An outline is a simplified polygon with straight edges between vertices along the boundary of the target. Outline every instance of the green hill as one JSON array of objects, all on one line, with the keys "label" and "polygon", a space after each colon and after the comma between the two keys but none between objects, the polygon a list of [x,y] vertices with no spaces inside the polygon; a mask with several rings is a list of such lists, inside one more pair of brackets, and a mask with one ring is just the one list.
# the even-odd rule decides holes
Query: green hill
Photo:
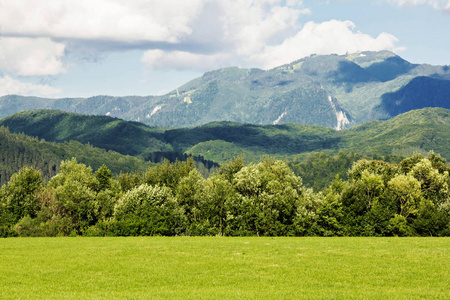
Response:
[{"label": "green hill", "polygon": [[23,134],[13,134],[6,128],[0,126],[0,185],[7,183],[11,175],[17,172],[24,166],[31,166],[41,170],[45,179],[48,179],[57,174],[61,161],[75,157],[79,162],[90,166],[95,170],[105,164],[115,173],[126,172],[143,171],[147,168],[149,164],[135,157],[122,155],[116,152],[108,151],[88,145],[81,144],[80,142],[73,141],[61,143],[54,143],[27,136]]},{"label": "green hill", "polygon": [[308,153],[315,152],[337,153],[341,150],[370,155],[389,155],[393,154],[408,155],[418,152],[423,153],[433,150],[446,158],[450,158],[450,111],[442,108],[426,108],[408,112],[386,121],[374,121],[345,130],[340,131],[320,126],[295,124],[263,125],[242,124],[233,122],[215,122],[190,128],[166,129],[149,127],[139,123],[125,121],[110,117],[81,115],[63,112],[43,110],[19,113],[0,120],[0,126],[6,126],[14,133],[22,133],[55,142],[74,140],[105,149],[133,155],[148,160],[152,155],[163,156],[167,153],[189,154],[217,162],[223,162],[235,156],[243,156],[250,161],[255,161],[265,154],[283,158],[296,158],[302,160]]},{"label": "green hill", "polygon": [[340,149],[353,151],[363,153],[374,153],[384,155],[391,154],[410,155],[414,152],[423,153],[432,150],[449,160],[450,156],[450,110],[439,108],[425,108],[418,110],[413,110],[386,121],[376,121],[361,125],[338,133],[342,136],[342,141]]},{"label": "green hill", "polygon": [[103,116],[91,116],[71,113],[53,110],[37,110],[18,113],[1,119],[0,126],[10,127],[12,132],[21,133],[54,142],[61,142],[73,140],[86,144],[88,143],[96,147],[115,151],[123,154],[136,156],[154,152],[169,152],[174,150],[171,146],[162,142],[163,138],[163,130],[146,126],[141,123],[126,121],[120,119]]}]

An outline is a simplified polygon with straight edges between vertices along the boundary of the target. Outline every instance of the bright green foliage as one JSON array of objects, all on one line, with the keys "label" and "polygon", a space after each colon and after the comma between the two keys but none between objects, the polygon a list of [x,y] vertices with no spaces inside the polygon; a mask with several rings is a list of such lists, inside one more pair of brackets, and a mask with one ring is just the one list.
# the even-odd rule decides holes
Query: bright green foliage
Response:
[{"label": "bright green foliage", "polygon": [[202,195],[202,199],[200,203],[202,216],[200,227],[207,234],[224,235],[228,235],[232,234],[234,228],[232,226],[235,220],[232,217],[236,203],[240,199],[231,182],[225,179],[224,175],[216,174],[211,176],[205,181]]},{"label": "bright green foliage", "polygon": [[322,193],[314,193],[312,189],[303,189],[302,194],[297,203],[297,207],[294,219],[294,223],[296,232],[296,235],[304,236],[311,235],[315,235],[312,229],[318,218],[317,213],[318,209],[320,208],[324,198]]},{"label": "bright green foliage", "polygon": [[[275,161],[267,158],[258,164],[254,165],[253,164],[243,167],[235,176],[233,183],[237,191],[241,195],[240,214],[242,220],[242,224],[237,225],[239,230],[254,232],[258,235],[291,235],[295,232],[293,224],[293,220],[296,212],[296,204],[301,194],[301,189],[302,181],[288,168],[286,164],[280,161]],[[238,216],[232,216],[234,219]]]},{"label": "bright green foliage", "polygon": [[344,226],[342,225],[343,213],[343,206],[339,198],[335,195],[330,193],[331,194],[327,194],[324,200],[321,204],[317,211],[316,222],[312,224],[311,229],[312,235],[325,236],[340,236],[344,235]]},{"label": "bright green foliage", "polygon": [[410,236],[414,235],[414,233],[408,223],[407,219],[403,215],[395,214],[394,217],[389,220],[389,223],[387,227],[388,232],[396,236]]},{"label": "bright green foliage", "polygon": [[187,218],[189,228],[195,233],[201,218],[203,218],[203,212],[201,209],[201,203],[205,194],[204,190],[205,186],[205,180],[197,170],[198,169],[192,169],[187,176],[181,178],[176,188],[176,197]]},{"label": "bright green foliage", "polygon": [[185,229],[186,220],[182,210],[173,196],[171,190],[167,187],[157,185],[153,186],[147,184],[143,184],[127,192],[127,193],[118,200],[114,210],[114,218],[117,223],[113,223],[112,232],[118,235],[173,235],[182,234]]},{"label": "bright green foliage", "polygon": [[39,209],[39,204],[38,195],[42,188],[42,175],[40,171],[30,167],[24,167],[17,173],[13,175],[7,185],[3,189],[1,196],[0,203],[4,208],[5,212],[10,214],[12,225],[20,219],[26,216],[35,217]]},{"label": "bright green foliage", "polygon": [[52,178],[47,186],[54,189],[55,202],[54,204],[55,214],[61,217],[66,225],[66,230],[74,231],[79,233],[86,228],[95,224],[98,216],[98,205],[96,201],[96,192],[99,188],[99,183],[97,179],[93,174],[91,168],[87,167],[83,164],[78,164],[75,158],[71,160],[62,162],[60,167],[61,171],[58,175]]},{"label": "bright green foliage", "polygon": [[244,166],[244,161],[242,157],[234,157],[233,159],[221,165],[220,170],[219,168],[218,173],[223,175],[227,181],[232,182],[236,173],[240,171]]},{"label": "bright green foliage", "polygon": [[126,192],[142,184],[144,182],[143,181],[140,174],[136,173],[120,173],[118,177],[118,179],[121,191]]},{"label": "bright green foliage", "polygon": [[166,186],[172,189],[175,189],[182,177],[186,176],[196,167],[193,160],[190,156],[185,162],[177,161],[175,163],[171,163],[165,159],[163,163],[153,167],[149,167],[145,175],[145,183],[152,185],[158,184]]},{"label": "bright green foliage", "polygon": [[112,174],[110,170],[104,164],[95,172],[95,176],[99,183],[99,190],[111,189]]},{"label": "bright green foliage", "polygon": [[399,175],[395,177],[388,182],[387,191],[389,195],[390,199],[399,205],[399,210],[398,214],[406,218],[411,215],[417,215],[417,208],[422,198],[421,190],[419,181],[410,174],[407,175]]},{"label": "bright green foliage", "polygon": [[426,198],[431,200],[437,205],[448,201],[450,196],[449,185],[449,172],[447,171],[440,173],[438,169],[434,168],[430,160],[426,158],[421,160],[411,169],[410,174],[414,177],[419,181],[422,192]]},{"label": "bright green foliage", "polygon": [[13,176],[8,184],[0,188],[0,236],[46,236],[69,235],[101,236],[110,235],[206,235],[241,236],[248,235],[271,236],[387,236],[391,235],[404,236],[450,236],[449,166],[445,161],[431,152],[427,158],[415,156],[406,159],[398,164],[372,160],[356,161],[348,172],[348,180],[343,180],[337,175],[328,188],[318,192],[303,186],[301,178],[295,175],[285,162],[266,157],[258,163],[245,164],[242,159],[238,158],[226,164],[205,180],[196,168],[192,159],[185,162],[165,163],[150,168],[145,174],[121,174],[117,179],[113,178],[108,168],[103,166],[93,174],[91,167],[78,163],[76,159],[62,161],[59,173],[45,185],[41,182],[40,172],[28,167]]}]

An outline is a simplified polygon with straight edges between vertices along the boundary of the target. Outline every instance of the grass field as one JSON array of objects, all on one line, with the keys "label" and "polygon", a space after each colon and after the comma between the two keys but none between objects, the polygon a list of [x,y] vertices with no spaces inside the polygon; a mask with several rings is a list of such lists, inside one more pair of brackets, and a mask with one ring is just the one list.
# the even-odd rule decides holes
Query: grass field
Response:
[{"label": "grass field", "polygon": [[181,237],[175,238],[153,237],[136,237],[132,238],[18,238],[0,239],[0,299],[7,299],[170,299],[450,299],[450,238],[256,238]]}]

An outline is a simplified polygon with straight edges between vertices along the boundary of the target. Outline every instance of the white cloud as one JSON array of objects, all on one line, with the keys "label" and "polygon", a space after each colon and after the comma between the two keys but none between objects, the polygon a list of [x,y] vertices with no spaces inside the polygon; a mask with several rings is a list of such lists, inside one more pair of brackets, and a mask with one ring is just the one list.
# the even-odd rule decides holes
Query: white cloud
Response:
[{"label": "white cloud", "polygon": [[12,78],[9,76],[0,77],[0,95],[9,95],[13,94],[27,96],[57,97],[62,92],[58,89],[51,87],[47,85],[38,85],[29,83],[25,83]]},{"label": "white cloud", "polygon": [[429,5],[438,10],[444,11],[445,12],[450,13],[450,0],[385,0],[389,3],[394,5],[403,6],[415,6],[425,4]]},{"label": "white cloud", "polygon": [[179,38],[191,32],[190,23],[201,7],[203,1],[199,0],[180,1],[176,0],[130,0],[126,1],[116,0],[12,0],[0,0],[0,24],[3,34],[27,36],[45,36],[55,38],[70,39],[122,41],[127,42],[151,41],[166,42],[177,42]]},{"label": "white cloud", "polygon": [[47,38],[27,38],[8,37],[0,39],[0,70],[19,75],[26,76],[55,75],[66,71],[62,62],[62,58],[64,54],[65,46],[61,43],[56,43]]},{"label": "white cloud", "polygon": [[349,21],[342,21],[332,20],[327,22],[319,23],[309,22],[304,25],[302,29],[280,43],[273,45],[261,44],[256,51],[250,50],[241,52],[238,46],[234,52],[230,51],[211,55],[177,51],[150,50],[145,53],[142,59],[150,68],[161,69],[195,69],[203,71],[226,66],[234,65],[252,67],[272,68],[301,58],[313,54],[342,54],[369,50],[374,51],[385,50],[398,51],[402,48],[395,48],[396,37],[387,33],[381,33],[376,38],[355,30],[355,24]]},{"label": "white cloud", "polygon": [[147,50],[141,60],[150,68],[207,70],[230,65],[262,67],[269,67],[294,60],[313,53],[342,53],[346,51],[393,49],[396,38],[384,32],[375,38],[354,30],[355,25],[348,21],[333,21],[321,23],[307,23],[302,28],[301,17],[312,12],[299,0],[131,0],[126,1],[118,0],[0,0],[0,34],[4,37],[0,42],[0,70],[24,76],[57,74],[64,71],[63,59],[71,60],[80,51],[91,53],[136,48]]},{"label": "white cloud", "polygon": [[[3,48],[0,48],[0,56],[4,57],[0,70],[22,75],[36,75],[55,74],[63,72],[61,57],[65,50],[73,59],[81,51],[85,54],[96,56],[96,52],[136,48],[149,50],[142,60],[150,66],[164,67],[160,62],[156,62],[151,58],[160,55],[156,49],[166,52],[167,58],[172,57],[181,63],[180,68],[190,65],[189,61],[182,61],[183,58],[204,62],[205,67],[221,61],[229,62],[233,55],[248,56],[263,49],[268,44],[277,44],[296,32],[300,16],[311,12],[298,0],[188,0],[131,0],[127,1],[115,0],[0,0],[0,34],[4,37]],[[177,67],[166,59],[169,68]],[[29,53],[24,50],[15,51],[14,49],[34,49]]]},{"label": "white cloud", "polygon": [[397,42],[397,38],[390,34],[386,33],[381,33],[375,38],[369,35],[354,30],[356,25],[350,21],[344,21],[333,20],[321,23],[307,22],[299,32],[279,45],[273,46],[267,46],[262,53],[251,56],[250,60],[254,62],[258,62],[267,68],[278,66],[312,54],[344,54],[347,52],[353,53],[353,52],[370,50],[374,51],[385,50],[396,50],[393,43]]},{"label": "white cloud", "polygon": [[[195,69],[204,71],[223,66],[245,64],[247,58],[256,53],[264,50],[268,44],[278,44],[296,32],[300,16],[311,12],[302,7],[301,1],[288,1],[286,6],[281,6],[282,0],[261,0],[257,1],[243,0],[230,1],[226,0],[215,0],[213,1],[206,1],[202,11],[198,18],[192,25],[192,33],[188,38],[187,43],[197,44],[201,47],[190,50],[177,49],[168,51],[159,49],[146,51],[141,60],[150,68],[169,69]],[[203,47],[210,51],[202,51]]]}]

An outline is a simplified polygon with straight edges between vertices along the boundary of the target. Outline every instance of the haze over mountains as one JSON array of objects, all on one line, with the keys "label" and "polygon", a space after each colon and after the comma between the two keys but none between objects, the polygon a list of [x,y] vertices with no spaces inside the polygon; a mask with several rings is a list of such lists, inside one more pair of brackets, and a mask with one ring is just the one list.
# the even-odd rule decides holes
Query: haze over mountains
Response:
[{"label": "haze over mountains", "polygon": [[12,95],[0,97],[0,118],[22,111],[45,108],[87,114],[112,116],[132,121],[138,121],[151,126],[179,127],[200,125],[215,121],[229,121],[256,124],[273,124],[296,123],[307,125],[319,125],[339,130],[372,121],[388,119],[410,110],[428,107],[437,107],[450,108],[450,68],[447,66],[415,65],[388,51],[364,52],[346,55],[311,56],[267,71],[259,69],[243,69],[235,67],[208,72],[165,95],[142,97],[132,96],[124,97],[99,96],[88,98],[53,99],[16,96]]}]

